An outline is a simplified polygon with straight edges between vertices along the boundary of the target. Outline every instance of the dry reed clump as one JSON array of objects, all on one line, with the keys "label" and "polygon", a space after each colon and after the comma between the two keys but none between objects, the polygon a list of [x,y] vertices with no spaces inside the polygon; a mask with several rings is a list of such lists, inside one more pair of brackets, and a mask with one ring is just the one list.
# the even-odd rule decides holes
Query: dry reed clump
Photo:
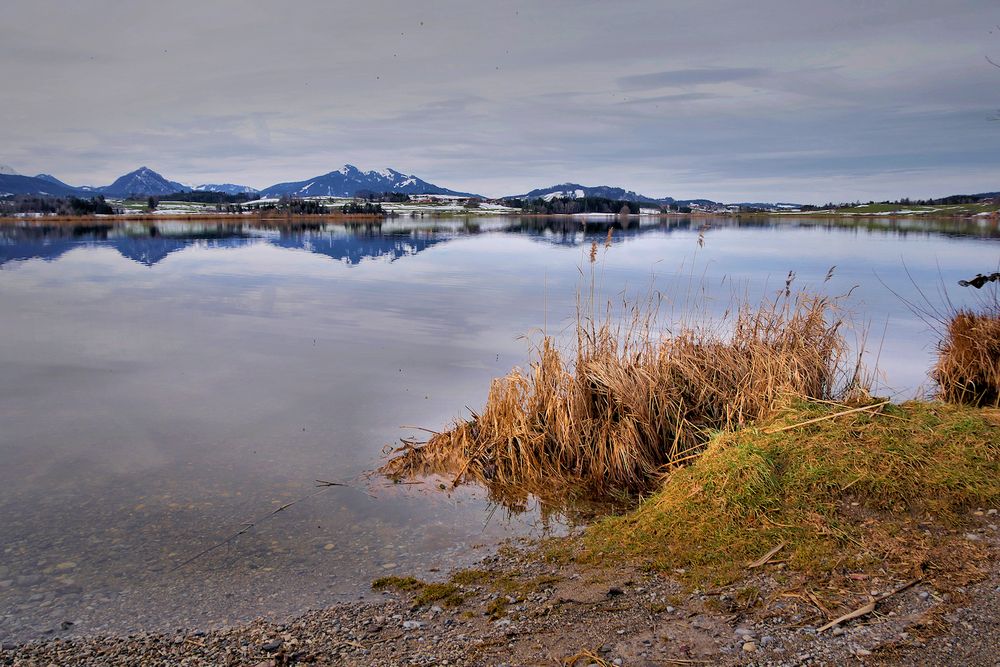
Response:
[{"label": "dry reed clump", "polygon": [[518,369],[493,381],[483,411],[423,443],[405,442],[381,471],[396,478],[433,473],[454,475],[454,485],[467,480],[484,482],[494,491],[499,488],[545,496],[556,490],[579,489],[598,496],[649,490],[668,469],[694,457],[703,448],[710,431],[742,425],[767,415],[788,395],[828,399],[836,392],[846,350],[834,301],[814,295],[788,292],[755,308],[745,306],[737,310],[729,335],[721,334],[721,327],[688,327],[666,338],[653,333],[657,307],[633,308],[624,324],[612,325],[610,315],[598,326],[593,318],[578,317],[575,361],[568,364],[550,336],[544,338],[528,374]]},{"label": "dry reed clump", "polygon": [[939,346],[939,353],[933,375],[940,388],[941,398],[950,402],[985,407],[1000,407],[1000,308],[993,308],[985,312],[979,313],[963,310],[957,311],[948,322],[945,335]]}]

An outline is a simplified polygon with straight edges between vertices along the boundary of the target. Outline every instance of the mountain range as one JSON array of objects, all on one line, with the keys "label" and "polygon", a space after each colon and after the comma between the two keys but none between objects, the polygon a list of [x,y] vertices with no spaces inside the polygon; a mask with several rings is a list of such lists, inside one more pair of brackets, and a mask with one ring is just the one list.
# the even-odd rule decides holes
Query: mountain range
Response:
[{"label": "mountain range", "polygon": [[[157,196],[186,192],[215,192],[230,195],[246,195],[272,198],[285,196],[300,197],[322,196],[331,197],[354,197],[365,194],[394,193],[413,195],[437,195],[486,198],[476,194],[452,190],[390,168],[365,171],[349,164],[324,174],[300,181],[278,183],[262,189],[231,183],[215,183],[192,185],[170,180],[145,166],[123,175],[107,186],[72,186],[47,173],[30,176],[22,175],[9,166],[0,164],[0,197],[18,195],[90,197],[104,195],[114,198]],[[523,194],[496,198],[503,200],[542,199],[548,201],[562,198],[577,199],[591,197],[656,205],[688,206],[696,204],[709,207],[720,203],[709,199],[676,199],[672,197],[653,198],[624,188],[608,186],[588,186],[568,182],[536,189]],[[997,192],[939,198],[930,202],[946,204],[954,200],[976,200],[997,198]],[[796,209],[802,205],[791,203],[742,203],[737,205],[752,208]]]},{"label": "mountain range", "polygon": [[[193,191],[225,193],[231,195],[244,194],[271,198],[285,196],[303,197],[318,196],[354,197],[360,194],[391,192],[410,195],[424,194],[463,197],[480,197],[476,194],[453,190],[431,183],[412,174],[405,174],[390,168],[363,171],[349,163],[336,170],[304,180],[275,184],[260,190],[250,186],[229,183],[189,185],[170,180],[145,166],[121,176],[108,186],[72,186],[48,174],[39,174],[33,177],[21,175],[9,167],[0,165],[0,195],[13,194],[90,197],[99,194],[115,198],[157,196]],[[597,197],[652,204],[713,203],[708,200],[676,200],[672,197],[654,198],[621,188],[606,186],[585,186],[574,183],[563,183],[501,199],[540,199]]]},{"label": "mountain range", "polygon": [[0,195],[15,194],[66,196],[91,196],[100,194],[112,197],[159,196],[181,192],[197,191],[257,195],[268,197],[293,196],[299,197],[316,196],[352,197],[365,192],[375,193],[392,192],[404,194],[428,194],[473,197],[479,195],[451,190],[428,182],[412,174],[405,174],[388,168],[377,171],[363,171],[352,165],[346,165],[334,171],[301,181],[279,183],[261,190],[249,186],[227,183],[190,186],[167,178],[145,166],[121,176],[108,186],[71,186],[48,174],[39,174],[33,177],[20,175],[12,168],[0,165]]}]

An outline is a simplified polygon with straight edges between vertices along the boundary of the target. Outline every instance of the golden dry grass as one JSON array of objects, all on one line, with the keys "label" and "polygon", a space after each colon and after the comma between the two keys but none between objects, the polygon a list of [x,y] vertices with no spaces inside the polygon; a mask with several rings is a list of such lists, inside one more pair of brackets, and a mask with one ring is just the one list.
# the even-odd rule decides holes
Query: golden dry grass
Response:
[{"label": "golden dry grass", "polygon": [[665,472],[699,454],[712,431],[738,427],[768,415],[789,396],[829,398],[845,386],[858,387],[856,368],[845,367],[846,351],[836,304],[826,297],[790,291],[787,287],[779,296],[752,307],[746,304],[720,323],[681,327],[672,335],[659,335],[655,324],[659,308],[654,305],[631,306],[623,318],[578,316],[575,347],[568,362],[551,337],[544,337],[528,372],[518,369],[493,381],[483,410],[424,443],[405,442],[381,471],[396,478],[433,473],[454,475],[454,484],[469,480],[485,483],[496,493],[549,495],[557,490],[578,489],[590,496],[606,497],[624,492],[643,492],[653,488]]},{"label": "golden dry grass", "polygon": [[1000,308],[992,308],[983,312],[957,311],[948,322],[944,337],[939,346],[939,353],[933,376],[939,387],[942,398],[950,402],[970,405],[1000,407]]}]

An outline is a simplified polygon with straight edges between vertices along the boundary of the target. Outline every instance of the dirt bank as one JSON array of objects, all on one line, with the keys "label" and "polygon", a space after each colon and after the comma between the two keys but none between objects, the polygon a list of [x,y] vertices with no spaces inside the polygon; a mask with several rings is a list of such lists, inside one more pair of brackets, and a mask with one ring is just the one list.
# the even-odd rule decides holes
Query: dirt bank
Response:
[{"label": "dirt bank", "polygon": [[[823,608],[824,590],[805,576],[788,572],[782,562],[771,562],[728,586],[703,591],[684,587],[674,575],[580,563],[574,557],[575,541],[506,549],[472,569],[453,575],[450,585],[430,587],[406,578],[384,581],[384,600],[341,605],[307,613],[283,625],[262,621],[206,632],[194,627],[172,633],[71,639],[4,647],[0,663],[6,665],[433,665],[554,665],[563,664],[592,665],[850,665],[994,665],[1000,650],[1000,568],[996,557],[1000,542],[997,512],[983,508],[974,512],[970,529],[959,537],[989,554],[979,570],[969,570],[964,578],[931,576],[879,602],[876,611],[821,633],[816,630],[838,612]],[[910,582],[865,574],[872,596],[884,595]]]}]

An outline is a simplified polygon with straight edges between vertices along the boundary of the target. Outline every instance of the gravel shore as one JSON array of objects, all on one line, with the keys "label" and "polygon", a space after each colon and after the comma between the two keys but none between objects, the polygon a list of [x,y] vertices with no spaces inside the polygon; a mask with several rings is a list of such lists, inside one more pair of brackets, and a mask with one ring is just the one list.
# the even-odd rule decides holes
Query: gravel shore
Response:
[{"label": "gravel shore", "polygon": [[[419,600],[419,591],[386,590],[381,599],[311,611],[283,624],[260,620],[234,627],[208,630],[184,629],[175,632],[63,639],[17,645],[4,643],[0,658],[2,665],[250,665],[261,667],[292,665],[683,665],[996,665],[1000,649],[1000,569],[996,556],[1000,541],[996,513],[982,514],[977,527],[961,537],[989,550],[986,568],[974,582],[945,589],[928,578],[882,600],[874,612],[821,633],[817,630],[836,613],[810,601],[810,583],[776,563],[728,587],[704,591],[687,589],[672,577],[628,567],[609,569],[562,558],[549,563],[532,548],[508,547],[445,587],[440,599]],[[864,582],[876,598],[907,583],[874,576]]]}]

